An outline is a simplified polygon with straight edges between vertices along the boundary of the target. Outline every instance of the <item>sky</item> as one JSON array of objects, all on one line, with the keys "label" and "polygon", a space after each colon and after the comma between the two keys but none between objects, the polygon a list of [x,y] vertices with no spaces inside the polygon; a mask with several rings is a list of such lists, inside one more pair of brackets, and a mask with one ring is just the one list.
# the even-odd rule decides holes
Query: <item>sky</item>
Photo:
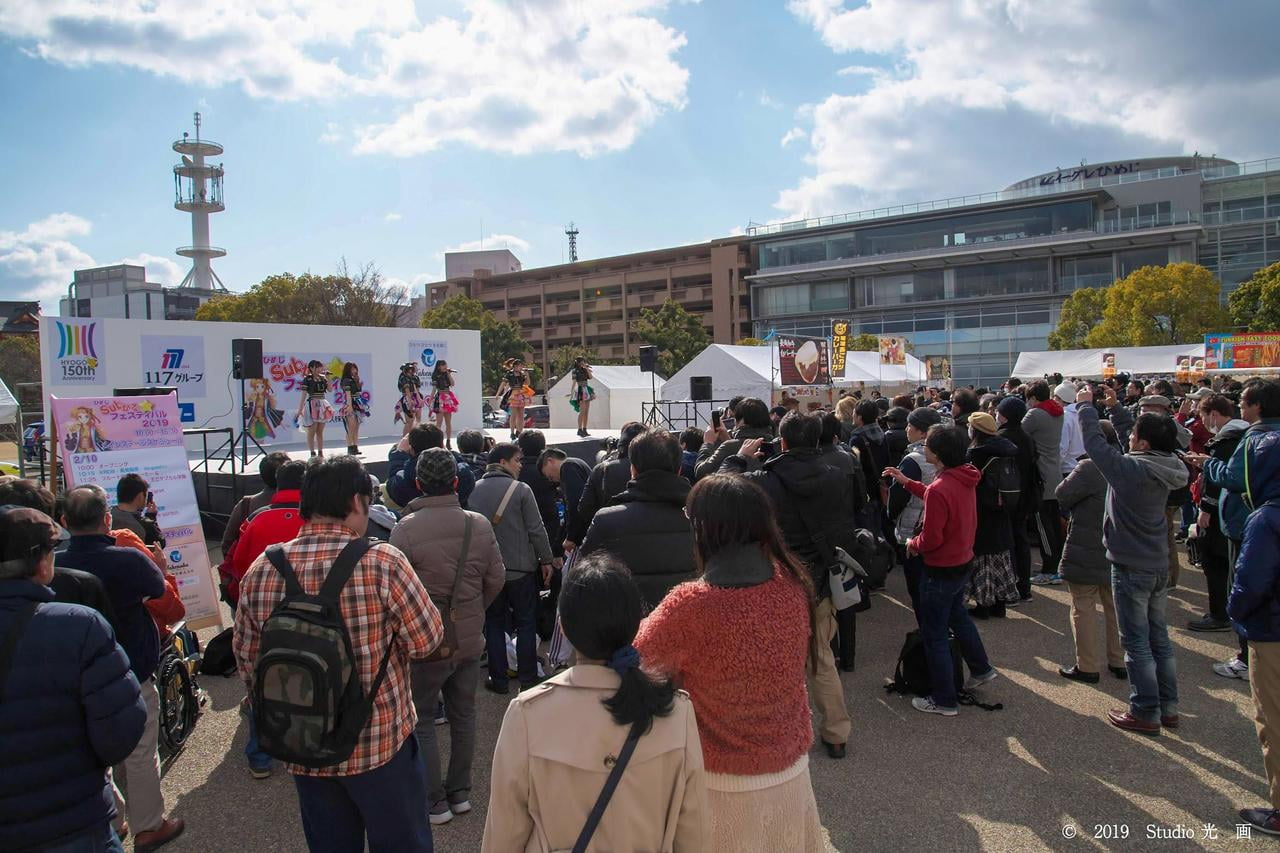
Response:
[{"label": "sky", "polygon": [[0,4],[0,299],[36,298],[53,314],[76,268],[125,261],[147,265],[149,280],[177,285],[190,265],[173,248],[191,243],[190,217],[173,209],[173,144],[202,112],[203,136],[224,145],[226,211],[212,216],[212,243],[229,251],[213,267],[231,290],[245,290],[268,275],[374,264],[388,279],[415,289],[442,276],[444,251],[507,246],[530,268],[567,260],[566,223],[577,223],[580,257],[592,258],[738,235],[748,225],[994,190],[1062,165],[1197,152],[1243,161],[1280,155],[1280,54],[1274,50],[1280,2],[1248,0],[1209,6],[1190,0],[759,0],[208,0],[6,0]]}]

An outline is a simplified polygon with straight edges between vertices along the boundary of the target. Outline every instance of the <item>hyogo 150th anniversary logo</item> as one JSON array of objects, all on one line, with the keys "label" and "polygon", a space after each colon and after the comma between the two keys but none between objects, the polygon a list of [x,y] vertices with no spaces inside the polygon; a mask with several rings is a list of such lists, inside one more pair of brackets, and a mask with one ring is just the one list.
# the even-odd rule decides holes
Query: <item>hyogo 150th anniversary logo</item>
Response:
[{"label": "hyogo 150th anniversary logo", "polygon": [[100,384],[100,372],[104,371],[105,343],[102,324],[96,321],[68,319],[55,321],[57,340],[57,350],[53,362],[53,380],[56,384],[89,385]]}]

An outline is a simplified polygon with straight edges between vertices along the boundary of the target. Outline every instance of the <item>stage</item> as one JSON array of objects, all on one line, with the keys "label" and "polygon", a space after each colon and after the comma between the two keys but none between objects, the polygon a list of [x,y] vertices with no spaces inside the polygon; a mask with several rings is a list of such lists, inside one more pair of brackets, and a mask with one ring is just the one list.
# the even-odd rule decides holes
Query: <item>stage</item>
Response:
[{"label": "stage", "polygon": [[[211,437],[209,443],[210,458],[206,460],[198,438],[187,436],[188,463],[192,472],[198,505],[205,520],[206,533],[216,537],[221,535],[221,524],[241,495],[258,492],[263,487],[257,471],[264,454],[251,442],[248,447],[247,464],[242,465],[240,445],[235,446],[234,466],[228,458],[224,432],[219,436],[223,443]],[[549,447],[557,447],[573,457],[582,459],[592,465],[604,439],[617,434],[614,430],[597,430],[588,438],[580,438],[573,429],[542,429]],[[381,481],[385,481],[389,473],[388,454],[399,443],[401,435],[362,438],[360,445],[361,458],[367,469]],[[266,452],[285,452],[294,460],[308,461],[310,454],[304,441],[268,445]],[[346,450],[344,433],[338,430],[339,440],[326,440],[325,455],[344,455]],[[511,441],[509,431],[503,428],[484,431],[498,443]]]}]

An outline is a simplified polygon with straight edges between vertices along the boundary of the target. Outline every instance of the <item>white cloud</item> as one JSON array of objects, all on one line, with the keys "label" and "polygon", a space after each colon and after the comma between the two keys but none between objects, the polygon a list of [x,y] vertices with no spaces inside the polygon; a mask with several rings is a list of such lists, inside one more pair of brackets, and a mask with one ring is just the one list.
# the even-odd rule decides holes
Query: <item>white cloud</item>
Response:
[{"label": "white cloud", "polygon": [[72,238],[82,237],[90,233],[91,223],[83,218],[66,212],[56,213],[28,225],[21,231],[0,230],[0,278],[6,298],[36,299],[42,302],[47,313],[56,313],[57,298],[65,294],[75,269],[94,265],[92,257],[72,242]]},{"label": "white cloud", "polygon": [[411,156],[454,142],[507,153],[563,150],[585,155],[625,148],[664,112],[684,108],[689,73],[676,59],[686,37],[658,20],[668,0],[613,0],[607,3],[584,3],[579,0],[463,0],[457,15],[420,19],[413,0],[272,0],[222,0],[213,14],[193,15],[187,0],[110,3],[100,0],[21,0],[0,5],[0,33],[16,40],[34,55],[69,67],[116,64],[204,86],[234,83],[255,98],[322,101],[349,96],[369,98],[391,119],[344,130],[330,123],[321,138],[325,143],[352,139],[357,152]]},{"label": "white cloud", "polygon": [[806,131],[799,127],[794,127],[787,131],[781,139],[780,143],[783,148],[794,142],[805,139],[808,135]]},{"label": "white cloud", "polygon": [[1063,4],[1037,4],[1011,0],[971,0],[965,3],[938,3],[927,0],[874,0],[850,9],[843,0],[790,0],[791,12],[810,24],[833,51],[886,60],[892,72],[854,65],[845,71],[863,89],[853,94],[833,94],[811,107],[808,159],[815,173],[780,194],[777,204],[784,216],[822,215],[858,207],[996,189],[1059,164],[1195,151],[1245,159],[1273,154],[1280,121],[1273,104],[1280,76],[1270,41],[1279,20],[1274,3],[1256,0],[1234,4],[1230,15],[1202,15],[1202,7],[1186,0],[1162,8],[1159,25],[1152,25],[1149,6],[1076,0]]},{"label": "white cloud", "polygon": [[767,91],[762,90],[759,96],[759,102],[761,106],[772,109],[784,109],[784,104],[771,97]]},{"label": "white cloud", "polygon": [[508,249],[519,256],[520,253],[528,253],[531,247],[529,242],[517,236],[508,234],[492,234],[482,239],[463,242],[456,245],[447,247],[437,254],[437,258],[443,258],[445,252],[460,252],[484,250]]},{"label": "white cloud", "polygon": [[344,142],[346,135],[340,126],[336,123],[332,122],[328,122],[325,129],[321,134],[318,139],[321,144],[336,145]]},{"label": "white cloud", "polygon": [[386,213],[383,218],[385,222],[392,223],[400,221],[402,218],[401,214],[395,211]]},{"label": "white cloud", "polygon": [[146,281],[171,287],[179,285],[186,273],[186,269],[168,257],[162,256],[156,256],[145,252],[136,256],[122,259],[121,263],[142,266],[146,268]]}]

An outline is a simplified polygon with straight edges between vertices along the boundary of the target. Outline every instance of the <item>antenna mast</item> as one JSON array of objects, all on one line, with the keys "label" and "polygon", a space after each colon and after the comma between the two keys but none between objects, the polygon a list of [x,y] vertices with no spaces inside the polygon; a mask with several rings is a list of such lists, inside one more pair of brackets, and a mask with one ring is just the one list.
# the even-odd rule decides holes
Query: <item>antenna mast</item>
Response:
[{"label": "antenna mast", "polygon": [[571,220],[564,232],[568,237],[569,243],[569,258],[570,262],[578,262],[577,241],[577,237],[580,232]]}]

